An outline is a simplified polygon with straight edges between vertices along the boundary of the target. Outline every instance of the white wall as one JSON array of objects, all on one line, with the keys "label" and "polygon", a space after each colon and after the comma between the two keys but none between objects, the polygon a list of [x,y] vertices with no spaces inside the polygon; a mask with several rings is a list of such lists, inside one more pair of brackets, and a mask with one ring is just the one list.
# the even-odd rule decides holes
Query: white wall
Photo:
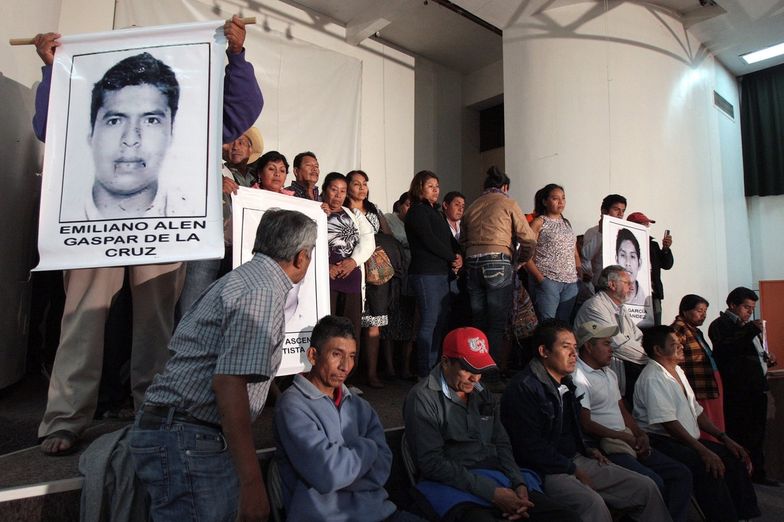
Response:
[{"label": "white wall", "polygon": [[415,154],[414,171],[431,170],[439,176],[442,196],[452,190],[460,190],[462,183],[462,111],[463,107],[462,94],[462,75],[458,72],[423,58],[417,56],[415,74],[416,95],[415,112]]},{"label": "white wall", "polygon": [[461,190],[471,200],[480,194],[485,171],[483,159],[479,151],[479,110],[502,101],[503,89],[503,63],[499,61],[466,75],[418,56],[416,62],[416,91],[415,170],[430,169],[439,175],[442,195],[451,190]]},{"label": "white wall", "polygon": [[730,100],[738,100],[736,83],[676,18],[645,5],[626,2],[614,3],[607,13],[602,2],[584,2],[548,10],[536,17],[516,20],[504,30],[504,87],[507,173],[516,177],[512,187],[513,196],[524,204],[537,189],[552,181],[566,186],[567,214],[579,234],[597,221],[601,199],[608,193],[623,193],[629,200],[628,211],[643,211],[658,222],[651,231],[659,239],[668,228],[674,236],[675,267],[662,275],[665,286],[664,319],[668,321],[674,316],[681,295],[698,292],[714,304],[708,313],[718,314],[730,285],[750,282],[748,242],[744,240],[747,225],[743,199],[738,122],[728,120],[711,105],[713,88]]},{"label": "white wall", "polygon": [[476,105],[483,105],[488,100],[500,97],[503,93],[503,60],[499,60],[480,69],[464,76],[463,83],[463,104],[468,107]]},{"label": "white wall", "polygon": [[781,238],[784,227],[784,195],[762,197],[758,196],[747,198],[752,258],[753,288],[758,289],[760,280],[779,280],[784,279],[784,250],[781,246]]}]

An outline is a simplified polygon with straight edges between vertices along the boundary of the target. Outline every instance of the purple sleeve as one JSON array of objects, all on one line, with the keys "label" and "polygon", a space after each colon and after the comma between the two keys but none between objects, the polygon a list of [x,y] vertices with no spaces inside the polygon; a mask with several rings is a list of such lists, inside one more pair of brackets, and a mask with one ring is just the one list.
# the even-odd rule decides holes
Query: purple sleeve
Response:
[{"label": "purple sleeve", "polygon": [[45,141],[47,119],[52,70],[52,65],[44,65],[42,68],[42,79],[36,90],[35,103],[35,113],[32,121],[35,134],[40,141]]},{"label": "purple sleeve", "polygon": [[225,70],[223,104],[223,143],[230,143],[240,136],[254,124],[261,112],[263,105],[263,97],[258,83],[255,76],[253,66],[245,60],[245,49],[236,55],[227,51],[228,63]]}]

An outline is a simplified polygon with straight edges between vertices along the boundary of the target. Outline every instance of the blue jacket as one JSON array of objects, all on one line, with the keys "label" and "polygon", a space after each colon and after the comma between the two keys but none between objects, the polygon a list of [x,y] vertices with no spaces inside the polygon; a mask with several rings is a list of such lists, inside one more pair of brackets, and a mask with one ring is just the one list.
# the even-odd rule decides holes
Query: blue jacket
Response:
[{"label": "blue jacket", "polygon": [[384,432],[376,413],[366,401],[354,395],[343,385],[340,407],[336,406],[332,398],[321,392],[302,375],[297,375],[292,386],[283,393],[275,410],[275,435],[278,449],[277,456],[282,480],[287,520],[302,521],[382,521],[397,511],[384,488],[391,471],[392,454],[386,442]]},{"label": "blue jacket", "polygon": [[565,377],[562,382],[569,390],[562,398],[554,382],[538,359],[533,359],[525,369],[517,374],[509,383],[502,397],[500,406],[501,420],[509,436],[515,459],[519,466],[532,469],[541,475],[566,473],[573,474],[577,468],[572,461],[573,455],[562,455],[556,447],[563,425],[563,401],[571,401],[574,422],[575,444],[579,452],[584,454],[586,450],[579,421],[580,402],[575,393],[575,387],[570,376]]}]

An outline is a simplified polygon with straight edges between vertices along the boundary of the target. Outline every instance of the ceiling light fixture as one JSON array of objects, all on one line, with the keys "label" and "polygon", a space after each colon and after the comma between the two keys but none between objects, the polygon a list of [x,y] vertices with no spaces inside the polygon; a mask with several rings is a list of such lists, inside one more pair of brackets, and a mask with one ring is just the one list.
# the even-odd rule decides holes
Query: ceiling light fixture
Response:
[{"label": "ceiling light fixture", "polygon": [[784,43],[781,43],[756,51],[744,54],[740,56],[747,64],[753,64],[768,59],[784,54]]}]

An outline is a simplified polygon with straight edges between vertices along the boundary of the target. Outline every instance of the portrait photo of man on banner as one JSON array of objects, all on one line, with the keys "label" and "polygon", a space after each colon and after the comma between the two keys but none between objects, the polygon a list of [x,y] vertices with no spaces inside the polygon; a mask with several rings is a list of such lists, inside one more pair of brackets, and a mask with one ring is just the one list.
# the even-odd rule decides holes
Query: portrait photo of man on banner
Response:
[{"label": "portrait photo of man on banner", "polygon": [[624,305],[639,326],[653,326],[653,318],[652,295],[651,289],[649,239],[647,228],[643,225],[604,215],[602,224],[603,266],[620,265],[631,274],[634,283],[630,290]]},{"label": "portrait photo of man on banner", "polygon": [[[68,141],[66,147],[63,193],[60,209],[60,222],[151,217],[205,217],[208,139],[207,104],[209,45],[165,46],[138,53],[134,50],[74,56],[74,69],[100,70],[102,63],[119,59],[95,82],[90,94],[82,92],[89,82],[71,82],[74,99],[69,109],[68,136],[77,138]],[[187,75],[180,73],[180,80],[167,62],[174,63],[182,70],[182,64],[190,62]],[[91,157],[93,169],[86,168],[84,157]],[[90,99],[89,109],[83,112],[81,104]],[[83,174],[87,170],[93,170],[93,180]],[[180,119],[196,125],[179,125]],[[180,168],[192,174],[183,177]],[[84,125],[89,114],[89,130]],[[194,90],[202,91],[189,99]],[[88,136],[86,141],[77,137]]]},{"label": "portrait photo of man on banner", "polygon": [[329,266],[327,236],[327,219],[320,203],[264,190],[259,190],[240,187],[232,199],[233,241],[233,268],[237,267],[251,259],[258,226],[262,216],[266,210],[274,208],[299,211],[314,220],[317,225],[317,238],[310,265],[305,278],[290,289],[284,308],[286,323],[282,358],[278,375],[289,375],[307,370],[310,366],[305,353],[310,346],[310,334],[320,318],[330,313],[329,280]]},{"label": "portrait photo of man on banner", "polygon": [[44,167],[39,241],[40,269],[122,266],[220,257],[223,251],[218,168],[220,150],[225,38],[221,31],[223,21],[128,29],[102,33],[61,37],[53,66]]}]

